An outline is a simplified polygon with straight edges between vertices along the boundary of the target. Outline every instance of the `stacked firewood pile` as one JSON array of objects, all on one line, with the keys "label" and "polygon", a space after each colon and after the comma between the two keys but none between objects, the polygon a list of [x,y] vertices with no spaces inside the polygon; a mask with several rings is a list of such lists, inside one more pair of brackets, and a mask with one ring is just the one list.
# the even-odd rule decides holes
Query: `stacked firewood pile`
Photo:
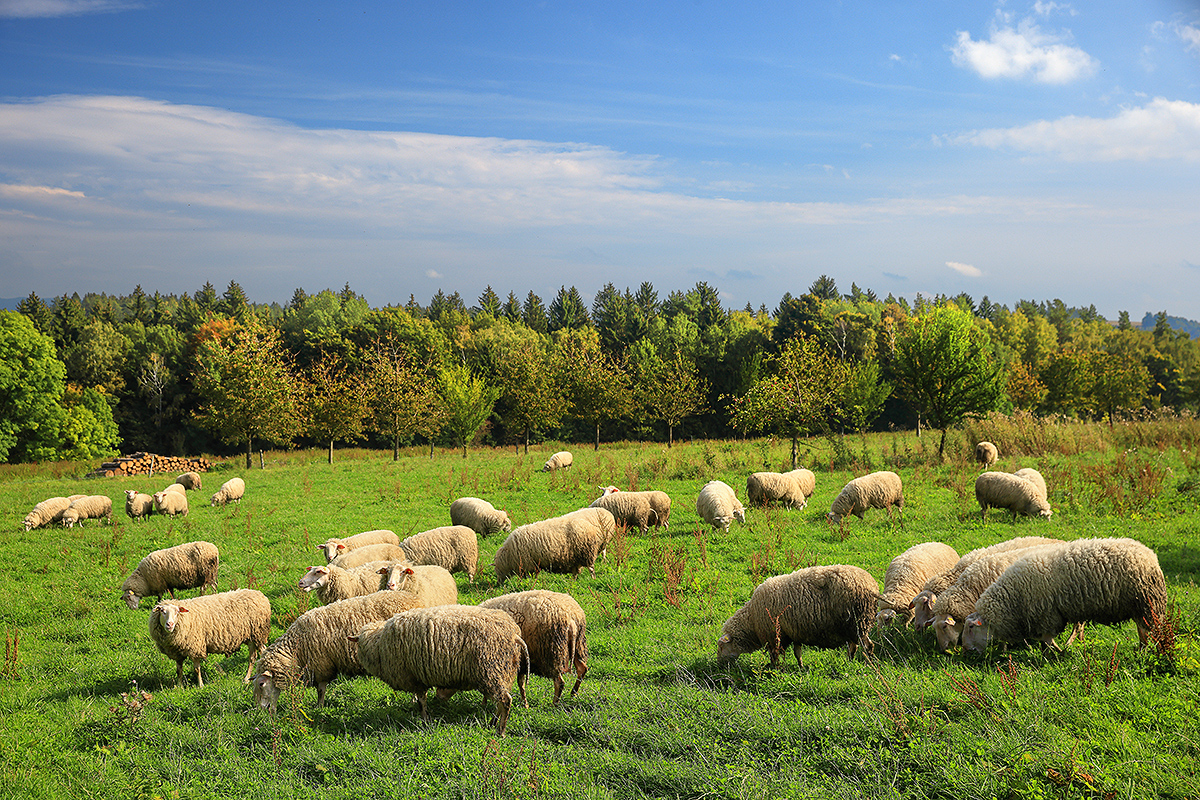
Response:
[{"label": "stacked firewood pile", "polygon": [[141,452],[137,452],[126,456],[122,456],[113,461],[104,463],[88,477],[119,477],[123,476],[168,474],[172,476],[191,471],[200,473],[208,471],[211,467],[210,462],[205,458],[171,457]]}]

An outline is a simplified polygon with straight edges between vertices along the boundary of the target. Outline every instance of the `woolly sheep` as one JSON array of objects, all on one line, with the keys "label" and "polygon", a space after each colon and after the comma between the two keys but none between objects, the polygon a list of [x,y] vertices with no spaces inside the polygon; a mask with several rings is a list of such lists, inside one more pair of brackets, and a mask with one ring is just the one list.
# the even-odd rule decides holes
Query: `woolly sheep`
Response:
[{"label": "woolly sheep", "polygon": [[175,492],[186,496],[187,488],[181,484],[177,483],[172,483],[162,490],[166,492]]},{"label": "woolly sheep", "polygon": [[206,541],[196,541],[154,551],[144,557],[122,586],[122,598],[130,609],[136,609],[142,597],[156,595],[160,601],[167,592],[174,599],[174,589],[188,589],[200,587],[202,595],[208,587],[216,588],[219,565],[219,554],[216,545]]},{"label": "woolly sheep", "polygon": [[316,591],[322,604],[327,604],[352,597],[361,596],[386,589],[386,580],[380,577],[379,570],[391,563],[386,561],[375,561],[350,569],[345,569],[330,564],[310,567],[306,574],[299,579],[298,588],[306,592]]},{"label": "woolly sheep", "polygon": [[130,519],[135,521],[150,516],[154,511],[154,504],[152,495],[140,493],[136,490],[130,490],[125,490],[126,499],[125,510]]},{"label": "woolly sheep", "polygon": [[554,518],[527,524],[519,527],[511,533],[495,554],[493,564],[498,582],[502,583],[510,576],[516,574],[522,576],[540,571],[577,574],[583,568],[588,568],[594,577],[596,558],[603,553],[615,530],[615,520],[611,512],[602,508],[585,508]]},{"label": "woolly sheep", "polygon": [[485,536],[498,531],[511,531],[511,521],[507,513],[503,510],[498,510],[488,501],[472,497],[455,499],[450,508],[451,525],[463,525],[470,528],[480,535]]},{"label": "woolly sheep", "polygon": [[1044,495],[1040,493],[1035,483],[1012,474],[1001,472],[984,472],[975,480],[975,496],[981,507],[981,518],[986,520],[988,507],[1004,508],[1010,510],[1013,520],[1019,514],[1049,519],[1052,513]]},{"label": "woolly sheep", "polygon": [[219,490],[212,497],[210,501],[210,506],[223,506],[231,502],[240,502],[244,494],[245,488],[245,482],[239,477],[235,477],[223,483]]},{"label": "woolly sheep", "polygon": [[980,441],[975,448],[975,461],[985,467],[989,467],[995,464],[998,458],[998,452],[996,446],[992,443],[988,441]]},{"label": "woolly sheep", "polygon": [[815,474],[808,469],[800,468],[785,473],[767,472],[755,472],[748,476],[746,482],[746,492],[749,504],[755,506],[765,506],[772,502],[780,502],[787,508],[805,508],[808,500],[815,490]]},{"label": "woolly sheep", "polygon": [[188,490],[198,490],[202,488],[202,480],[200,474],[194,471],[189,471],[182,474],[177,477],[175,483],[182,486]]},{"label": "woolly sheep", "polygon": [[38,503],[24,518],[24,527],[27,531],[61,521],[63,514],[73,501],[84,497],[84,495],[73,495],[69,497],[52,497]]},{"label": "woolly sheep", "polygon": [[755,588],[749,600],[725,622],[718,643],[718,660],[729,661],[744,653],[767,647],[772,667],[777,665],[781,652],[791,644],[797,661],[802,666],[801,645],[833,649],[846,644],[848,657],[852,658],[861,643],[869,652],[872,647],[868,634],[879,592],[878,584],[867,571],[855,566],[833,565],[804,568],[792,573],[769,578]]},{"label": "woolly sheep", "polygon": [[157,513],[172,516],[180,515],[187,516],[189,508],[186,495],[180,492],[163,490],[153,495],[154,506]]},{"label": "woolly sheep", "polygon": [[568,451],[560,451],[553,454],[544,464],[541,470],[543,472],[549,472],[571,467],[573,463],[573,455]]},{"label": "woolly sheep", "polygon": [[266,596],[257,590],[241,589],[183,601],[168,600],[159,602],[149,616],[149,632],[159,650],[177,662],[177,686],[182,684],[184,659],[191,658],[198,687],[204,686],[200,666],[209,653],[229,655],[247,643],[249,647],[248,669],[242,682],[249,683],[254,670],[254,662],[267,643],[271,624],[271,606]]},{"label": "woolly sheep", "polygon": [[458,598],[457,585],[452,575],[445,568],[435,565],[415,565],[404,562],[399,562],[377,569],[378,574],[384,577],[384,589],[391,591],[405,591],[416,595],[426,607],[457,604]]},{"label": "woolly sheep", "polygon": [[586,618],[583,610],[575,599],[567,594],[543,590],[531,590],[502,595],[479,603],[480,608],[501,610],[510,615],[520,628],[522,638],[529,649],[530,671],[534,674],[552,680],[554,685],[553,703],[558,703],[565,685],[562,675],[573,670],[578,675],[570,696],[575,696],[588,669],[587,661]]},{"label": "woolly sheep", "polygon": [[529,654],[516,623],[503,611],[456,605],[415,609],[398,614],[385,622],[368,624],[352,639],[357,641],[359,661],[367,672],[378,677],[396,691],[411,692],[419,704],[422,720],[429,721],[426,695],[430,687],[438,687],[437,696],[445,700],[459,690],[476,690],[495,703],[497,735],[504,734],[512,707],[511,687],[517,682],[524,700],[526,679],[529,671]]},{"label": "woolly sheep", "polygon": [[61,521],[67,527],[73,527],[77,522],[82,526],[85,519],[96,519],[112,521],[112,501],[110,497],[103,495],[92,495],[77,498],[62,512]]},{"label": "woolly sheep", "polygon": [[901,522],[903,518],[903,498],[902,481],[896,473],[888,471],[878,471],[849,481],[833,502],[827,518],[831,524],[844,525],[844,518],[851,513],[863,520],[865,511],[870,508],[886,508],[890,520],[892,505],[897,505]]},{"label": "woolly sheep", "polygon": [[671,499],[665,492],[659,491],[623,492],[614,486],[602,487],[603,495],[591,503],[589,507],[606,509],[612,513],[617,524],[628,526],[636,525],[642,532],[646,532],[651,524],[658,528],[669,526]]},{"label": "woolly sheep", "polygon": [[406,554],[398,544],[374,544],[355,548],[333,559],[330,564],[347,570],[373,561],[400,561],[406,559]]},{"label": "woolly sheep", "polygon": [[400,545],[406,556],[407,560],[416,565],[438,565],[452,573],[465,572],[473,583],[479,559],[478,541],[476,532],[465,526],[455,525],[435,528],[407,537]]},{"label": "woolly sheep", "polygon": [[351,550],[374,544],[399,544],[399,537],[393,532],[389,530],[373,530],[360,533],[344,538],[332,537],[326,540],[324,544],[316,545],[317,549],[322,550],[327,562],[331,562],[337,557]]},{"label": "woolly sheep", "polygon": [[746,522],[744,510],[733,489],[727,484],[717,479],[704,484],[698,496],[696,503],[696,513],[706,523],[710,525],[716,530],[728,531],[731,523],[735,519],[742,523]]},{"label": "woolly sheep", "polygon": [[1047,487],[1043,476],[1036,470],[1032,468],[1021,468],[1013,474],[1034,484],[1037,489],[1040,496],[1044,499],[1048,499],[1047,494]]},{"label": "woolly sheep", "polygon": [[263,709],[276,710],[280,691],[298,682],[317,687],[317,707],[323,707],[328,684],[339,675],[353,676],[362,675],[364,671],[356,656],[356,649],[348,638],[369,623],[385,620],[398,613],[420,607],[420,601],[410,593],[385,591],[338,601],[308,611],[300,615],[281,636],[268,646],[259,663],[258,673],[254,680],[253,701]]},{"label": "woolly sheep", "polygon": [[1140,646],[1144,646],[1156,621],[1162,619],[1167,603],[1165,580],[1154,551],[1131,538],[1077,540],[1052,548],[1029,553],[1011,565],[979,598],[972,613],[966,617],[963,635],[963,649],[983,651],[992,639],[1015,644],[1024,641],[1039,641],[1044,648],[1060,650],[1054,638],[1071,623],[1094,622],[1112,625],[1131,619],[1136,623]]},{"label": "woolly sheep", "polygon": [[891,561],[885,573],[883,593],[878,603],[877,624],[890,624],[899,616],[905,626],[913,621],[914,612],[911,604],[913,599],[930,577],[951,568],[959,560],[959,555],[951,546],[938,542],[927,542],[912,546]]}]

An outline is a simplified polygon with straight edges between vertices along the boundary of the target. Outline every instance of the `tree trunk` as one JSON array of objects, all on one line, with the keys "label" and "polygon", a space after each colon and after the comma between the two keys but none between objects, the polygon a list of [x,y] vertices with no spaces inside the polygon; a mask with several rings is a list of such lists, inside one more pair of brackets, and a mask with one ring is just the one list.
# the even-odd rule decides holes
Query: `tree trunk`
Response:
[{"label": "tree trunk", "polygon": [[668,449],[672,448],[673,444],[673,425],[668,422]]},{"label": "tree trunk", "polygon": [[464,439],[462,446],[462,458],[465,460],[467,457],[467,444]]},{"label": "tree trunk", "polygon": [[947,434],[947,428],[942,428],[942,433],[939,444],[939,448],[938,452],[939,458],[939,462],[944,462],[944,447]]},{"label": "tree trunk", "polygon": [[252,438],[248,437],[247,445],[246,460],[246,469],[249,470],[252,465]]},{"label": "tree trunk", "polygon": [[433,459],[434,457],[434,442],[431,437],[430,440],[430,458]]},{"label": "tree trunk", "polygon": [[530,430],[528,426],[525,430],[524,441],[524,453],[527,457],[530,437]]},{"label": "tree trunk", "polygon": [[595,442],[594,445],[594,451],[598,451],[599,447],[600,439],[600,424],[598,421],[596,424]]},{"label": "tree trunk", "polygon": [[793,471],[797,468],[798,446],[798,436],[793,435],[791,443],[791,467]]},{"label": "tree trunk", "polygon": [[334,440],[332,438],[329,443],[328,456],[328,464],[332,465],[333,459]]},{"label": "tree trunk", "polygon": [[394,462],[398,461],[398,451],[399,449],[398,445],[399,437],[394,435],[393,440],[393,460]]}]

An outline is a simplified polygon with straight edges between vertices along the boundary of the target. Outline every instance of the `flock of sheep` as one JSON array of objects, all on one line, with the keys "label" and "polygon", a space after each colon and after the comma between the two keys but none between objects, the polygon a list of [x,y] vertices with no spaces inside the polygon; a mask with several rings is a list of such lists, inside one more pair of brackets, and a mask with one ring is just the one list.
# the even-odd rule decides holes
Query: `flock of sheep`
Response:
[{"label": "flock of sheep", "polygon": [[[299,616],[274,643],[268,643],[272,607],[264,594],[250,589],[206,595],[217,583],[219,549],[209,542],[190,542],[147,554],[122,585],[122,597],[131,610],[146,596],[158,597],[147,624],[158,650],[177,662],[177,682],[182,683],[185,660],[191,659],[197,685],[204,685],[200,665],[211,653],[229,654],[247,644],[255,703],[274,712],[281,690],[294,685],[314,685],[320,707],[333,678],[369,674],[414,697],[427,721],[426,694],[433,687],[441,699],[461,690],[477,690],[495,705],[497,732],[505,733],[515,684],[526,707],[526,677],[531,673],[553,681],[555,704],[566,687],[562,675],[575,672],[574,696],[587,672],[586,620],[581,606],[568,594],[535,589],[498,596],[475,606],[459,605],[455,572],[474,582],[479,559],[478,536],[510,532],[491,562],[499,584],[513,575],[592,572],[618,527],[668,527],[672,500],[662,491],[625,492],[609,485],[589,507],[513,529],[509,515],[481,498],[461,498],[450,504],[450,524],[401,539],[389,530],[373,530],[317,545],[327,563],[311,567],[297,584],[324,604]],[[893,559],[886,570],[883,592],[870,572],[852,565],[815,566],[766,579],[725,623],[716,650],[721,662],[765,647],[773,665],[790,644],[799,662],[801,647],[871,649],[870,627],[898,623],[934,630],[938,649],[984,650],[991,642],[1035,642],[1057,650],[1056,636],[1073,624],[1069,645],[1087,621],[1114,624],[1134,619],[1143,646],[1166,606],[1165,582],[1154,551],[1131,539],[1090,539],[1066,542],[1038,537],[1021,537],[959,555],[951,546],[933,541],[915,545]],[[975,481],[976,498],[984,515],[991,506],[1038,518],[1050,517],[1044,479],[1033,469],[983,473]],[[832,503],[826,519],[837,526],[871,508],[904,511],[901,477],[883,470],[849,481]],[[751,504],[804,508],[815,489],[815,475],[805,468],[785,473],[756,472],[746,479],[746,496]],[[81,497],[44,500],[24,519],[27,528],[112,515],[108,497]],[[128,490],[126,511],[133,520],[151,513],[187,513],[186,489],[200,489],[200,475],[187,473],[153,497]],[[745,519],[745,510],[730,485],[711,480],[697,494],[696,513],[717,531]],[[235,477],[212,496],[212,506],[240,499],[246,487]],[[996,448],[985,441],[976,448],[977,459],[986,467],[996,463]],[[546,462],[545,471],[570,467],[572,457],[564,450]],[[177,601],[174,591],[201,588],[201,597]]]}]

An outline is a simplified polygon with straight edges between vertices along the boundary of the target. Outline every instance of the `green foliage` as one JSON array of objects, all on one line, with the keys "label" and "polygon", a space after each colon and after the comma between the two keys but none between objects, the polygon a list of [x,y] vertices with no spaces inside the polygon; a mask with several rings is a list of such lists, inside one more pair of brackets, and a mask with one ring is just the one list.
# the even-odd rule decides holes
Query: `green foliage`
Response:
[{"label": "green foliage", "polygon": [[60,403],[64,390],[65,367],[57,358],[53,342],[21,314],[0,310],[0,460],[16,462],[34,460],[54,459],[58,450],[56,438],[65,415]]},{"label": "green foliage", "polygon": [[326,356],[311,366],[302,389],[303,415],[306,433],[317,440],[329,442],[329,464],[333,458],[333,445],[335,441],[353,441],[362,437],[369,410],[369,389],[358,375],[351,375],[340,360]]},{"label": "green foliage", "polygon": [[463,458],[467,457],[467,447],[474,439],[481,427],[491,414],[495,403],[502,391],[498,388],[489,386],[484,378],[472,374],[469,368],[462,364],[452,364],[441,371],[439,378],[439,388],[445,413],[443,429],[462,450]]}]

